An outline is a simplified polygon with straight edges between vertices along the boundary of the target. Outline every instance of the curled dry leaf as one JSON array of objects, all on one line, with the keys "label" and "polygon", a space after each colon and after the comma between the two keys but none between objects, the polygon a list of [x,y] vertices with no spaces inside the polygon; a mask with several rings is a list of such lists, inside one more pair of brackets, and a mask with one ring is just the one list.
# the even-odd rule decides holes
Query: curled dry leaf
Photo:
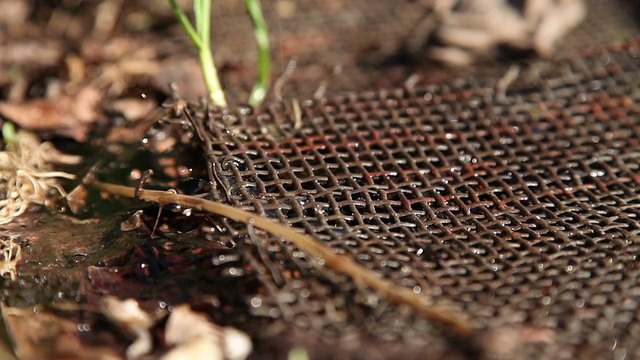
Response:
[{"label": "curled dry leaf", "polygon": [[126,98],[111,102],[109,106],[108,110],[120,113],[128,121],[123,127],[114,127],[110,129],[106,139],[110,144],[121,143],[138,143],[148,130],[151,125],[156,121],[156,117],[152,116],[156,107],[155,101],[142,99],[130,98]]},{"label": "curled dry leaf", "polygon": [[507,357],[520,349],[520,347],[526,344],[537,343],[549,344],[554,342],[556,338],[554,330],[546,328],[538,328],[526,326],[506,326],[490,330],[481,336],[481,345],[487,354],[492,354],[501,357]]},{"label": "curled dry leaf", "polygon": [[[543,57],[552,55],[555,43],[586,18],[586,6],[583,0],[532,0],[519,2],[496,0],[448,0],[439,2],[433,5],[433,11],[439,23],[435,28],[435,36],[442,45],[429,50],[429,56],[433,59],[453,65],[467,65],[480,58],[491,55],[500,45],[519,50],[533,50]],[[430,17],[424,20],[433,21]]]},{"label": "curled dry leaf", "polygon": [[0,25],[11,31],[13,29],[19,27],[20,23],[27,21],[29,15],[32,9],[32,5],[29,2],[21,0],[0,0],[0,6],[3,10],[0,14]]},{"label": "curled dry leaf", "polygon": [[168,320],[165,331],[165,339],[167,344],[175,347],[162,357],[162,360],[176,360],[180,359],[205,360],[244,360],[250,354],[252,347],[250,339],[247,335],[233,328],[225,327],[220,327],[208,320],[204,315],[193,312],[187,304],[175,308]]},{"label": "curled dry leaf", "polygon": [[570,30],[585,19],[587,10],[585,4],[581,1],[556,1],[556,6],[539,17],[533,19],[539,21],[539,25],[536,28],[533,41],[533,48],[540,54],[544,56],[550,56],[553,51],[553,46]]},{"label": "curled dry leaf", "polygon": [[99,105],[102,99],[100,92],[94,88],[86,87],[81,90],[75,95],[60,94],[51,98],[31,100],[19,103],[0,102],[0,115],[13,121],[24,128],[35,131],[51,131],[56,134],[70,137],[81,142],[86,140],[90,127],[99,116]]},{"label": "curled dry leaf", "polygon": [[[71,359],[88,358],[96,360],[120,360],[119,347],[111,346],[97,342],[89,345],[80,334],[78,320],[68,315],[62,315],[58,312],[44,310],[38,306],[18,307],[11,307],[3,302],[0,306],[1,314],[9,339],[3,338],[0,342],[0,359]],[[10,340],[11,344],[6,343]]]},{"label": "curled dry leaf", "polygon": [[135,98],[125,98],[112,101],[110,105],[111,110],[121,113],[124,117],[124,118],[130,122],[134,122],[144,118],[155,109],[156,109],[156,105],[155,101],[151,100]]},{"label": "curled dry leaf", "polygon": [[63,47],[61,41],[44,39],[45,40],[28,40],[0,45],[0,64],[7,64],[19,66],[25,66],[27,65],[39,67],[53,67],[58,64],[63,55]]},{"label": "curled dry leaf", "polygon": [[101,308],[102,312],[107,318],[118,326],[130,336],[134,338],[134,342],[126,349],[126,355],[128,359],[135,359],[149,353],[153,347],[152,337],[149,329],[154,325],[156,318],[140,308],[136,300],[132,299],[121,300],[113,296],[107,296],[102,299]]}]

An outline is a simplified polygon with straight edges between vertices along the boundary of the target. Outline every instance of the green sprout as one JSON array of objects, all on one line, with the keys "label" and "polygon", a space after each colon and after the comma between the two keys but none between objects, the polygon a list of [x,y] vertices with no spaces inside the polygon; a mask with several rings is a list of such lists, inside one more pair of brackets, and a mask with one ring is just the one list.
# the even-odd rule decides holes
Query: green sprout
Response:
[{"label": "green sprout", "polygon": [[288,360],[309,360],[310,358],[307,350],[303,347],[295,347],[291,349],[290,350],[288,354],[287,359]]},{"label": "green sprout", "polygon": [[267,90],[270,83],[271,67],[268,31],[262,12],[259,0],[245,0],[245,5],[254,25],[254,31],[258,48],[258,78],[249,98],[249,104],[252,106],[257,106],[263,101],[267,94]]},{"label": "green sprout", "polygon": [[[176,0],[169,0],[170,7],[187,33],[191,40],[196,46],[198,50],[205,83],[213,104],[223,107],[228,106],[219,80],[212,54],[210,43],[211,0],[194,0],[193,4],[195,20],[195,29],[185,14],[178,5]],[[245,0],[245,4],[254,26],[254,31],[258,47],[258,78],[248,101],[251,106],[259,106],[266,96],[268,87],[270,83],[270,75],[271,69],[269,43],[267,26],[263,17],[259,0]]]},{"label": "green sprout", "polygon": [[196,28],[194,29],[186,15],[180,8],[175,0],[169,0],[169,3],[174,13],[192,41],[198,49],[200,61],[203,73],[203,78],[213,104],[223,107],[227,107],[227,103],[219,80],[210,45],[211,0],[194,0],[193,6],[194,10]]},{"label": "green sprout", "polygon": [[14,124],[8,121],[5,121],[2,126],[2,130],[1,131],[2,137],[5,143],[17,143],[18,141],[18,134],[15,128]]}]

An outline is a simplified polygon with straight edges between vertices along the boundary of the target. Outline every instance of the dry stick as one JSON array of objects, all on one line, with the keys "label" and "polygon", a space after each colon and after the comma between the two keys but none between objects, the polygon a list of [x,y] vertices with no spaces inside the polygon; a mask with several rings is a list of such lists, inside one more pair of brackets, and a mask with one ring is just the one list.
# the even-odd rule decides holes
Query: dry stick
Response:
[{"label": "dry stick", "polygon": [[328,247],[303,234],[297,232],[270,219],[221,203],[186,195],[181,195],[164,191],[140,189],[139,191],[132,187],[106,183],[88,181],[88,185],[111,194],[140,199],[161,204],[173,203],[203,211],[213,213],[260,228],[274,235],[288,240],[309,254],[322,260],[320,264],[324,263],[329,269],[348,275],[356,282],[365,284],[395,303],[408,306],[421,316],[434,323],[440,325],[446,330],[450,330],[459,335],[463,336],[470,335],[472,330],[470,324],[457,313],[448,308],[427,305],[415,294],[409,289],[395,285],[382,278],[376,273],[363,267],[347,256],[335,253]]}]

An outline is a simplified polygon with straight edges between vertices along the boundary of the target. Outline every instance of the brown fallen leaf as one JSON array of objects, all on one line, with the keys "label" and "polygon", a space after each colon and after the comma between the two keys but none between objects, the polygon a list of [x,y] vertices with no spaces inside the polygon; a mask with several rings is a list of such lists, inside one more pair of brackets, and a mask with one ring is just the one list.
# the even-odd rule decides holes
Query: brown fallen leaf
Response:
[{"label": "brown fallen leaf", "polygon": [[31,66],[43,67],[43,68],[56,66],[63,55],[63,49],[62,42],[58,40],[51,40],[47,39],[39,40],[32,40],[28,40],[0,45],[0,64],[5,64],[18,65],[22,67]]},{"label": "brown fallen leaf", "polygon": [[0,26],[7,30],[16,32],[22,30],[19,25],[27,20],[33,5],[28,2],[20,0],[0,0],[0,6],[3,10],[0,14]]},{"label": "brown fallen leaf", "polygon": [[146,312],[140,308],[137,301],[132,299],[121,300],[113,296],[107,296],[102,299],[101,309],[104,315],[112,322],[118,326],[134,339],[134,342],[127,348],[126,353],[128,359],[138,358],[152,351],[153,347],[153,340],[149,329],[153,326],[157,319],[155,316]]},{"label": "brown fallen leaf", "polygon": [[539,328],[527,326],[505,326],[496,329],[492,329],[481,335],[481,339],[480,343],[486,354],[490,355],[494,358],[511,358],[514,353],[521,349],[522,345],[537,343],[546,344],[550,344],[556,341],[556,334],[553,329],[545,328]]},{"label": "brown fallen leaf", "polygon": [[[17,358],[22,359],[72,359],[85,358],[81,354],[91,354],[90,358],[98,360],[117,360],[122,358],[120,348],[112,343],[102,343],[98,342],[90,344],[83,340],[81,326],[89,326],[85,323],[80,323],[76,320],[33,307],[21,308],[0,304],[1,313],[7,329],[8,335],[12,341]],[[9,349],[2,349],[4,343],[0,347],[0,359],[14,359]]]},{"label": "brown fallen leaf", "polygon": [[165,342],[173,348],[163,356],[161,360],[176,360],[181,359],[244,360],[252,351],[251,339],[245,333],[230,327],[221,327],[209,321],[205,315],[192,311],[189,305],[176,306],[168,319],[165,330]]},{"label": "brown fallen leaf", "polygon": [[31,100],[17,103],[5,102],[0,102],[0,115],[11,120],[22,127],[34,131],[51,131],[58,135],[67,136],[81,142],[86,140],[91,126],[100,116],[99,107],[102,97],[100,91],[87,86],[74,95],[60,94],[50,98]]},{"label": "brown fallen leaf", "polygon": [[154,100],[143,99],[135,98],[125,98],[121,99],[115,100],[110,103],[111,110],[116,111],[120,113],[124,116],[126,120],[130,122],[134,122],[144,118],[152,112],[157,106]]}]

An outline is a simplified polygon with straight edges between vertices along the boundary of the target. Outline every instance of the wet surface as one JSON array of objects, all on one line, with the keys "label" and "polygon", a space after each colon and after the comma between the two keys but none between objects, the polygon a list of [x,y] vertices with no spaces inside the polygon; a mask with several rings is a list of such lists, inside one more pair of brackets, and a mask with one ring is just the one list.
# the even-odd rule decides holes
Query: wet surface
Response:
[{"label": "wet surface", "polygon": [[[106,9],[85,1],[0,1],[0,7],[14,11],[11,16],[0,16],[1,48],[0,99],[19,115],[4,115],[68,151],[87,155],[85,163],[68,168],[81,178],[94,166],[100,179],[137,187],[147,169],[155,171],[143,187],[200,195],[207,194],[302,230],[406,288],[463,312],[477,331],[469,338],[449,337],[406,309],[396,307],[371,290],[323,267],[286,241],[221,217],[170,204],[157,205],[115,198],[92,191],[80,195],[76,213],[54,214],[36,208],[0,230],[0,239],[20,246],[22,260],[1,279],[4,321],[17,352],[24,358],[81,358],[89,353],[103,359],[121,359],[134,338],[106,315],[104,297],[131,298],[154,320],[150,330],[156,357],[168,348],[164,335],[167,315],[182,303],[216,323],[236,327],[252,336],[255,350],[251,358],[285,358],[293,346],[304,346],[313,358],[494,358],[624,358],[636,355],[640,329],[637,318],[638,168],[638,41],[614,45],[639,33],[629,10],[634,2],[591,2],[587,22],[567,39],[556,60],[526,59],[518,80],[501,90],[498,85],[509,66],[503,62],[451,73],[423,62],[421,54],[405,54],[404,46],[422,15],[420,2],[276,1],[264,7],[272,31],[277,77],[293,59],[298,66],[271,98],[286,100],[259,110],[242,107],[213,115],[208,123],[200,104],[189,105],[194,117],[206,124],[212,147],[200,143],[189,122],[159,104],[172,97],[166,83],[177,82],[182,97],[193,100],[204,94],[194,51],[166,8],[144,1],[123,3],[113,29],[93,22]],[[253,82],[253,39],[242,8],[227,1],[216,15],[216,58],[232,102],[241,105]],[[82,94],[100,94],[87,108],[73,106]],[[207,159],[215,162],[216,181],[208,181]],[[44,118],[23,115],[32,109],[46,110]],[[80,183],[79,179],[64,184],[69,191]],[[172,116],[180,121],[155,123]]]}]

